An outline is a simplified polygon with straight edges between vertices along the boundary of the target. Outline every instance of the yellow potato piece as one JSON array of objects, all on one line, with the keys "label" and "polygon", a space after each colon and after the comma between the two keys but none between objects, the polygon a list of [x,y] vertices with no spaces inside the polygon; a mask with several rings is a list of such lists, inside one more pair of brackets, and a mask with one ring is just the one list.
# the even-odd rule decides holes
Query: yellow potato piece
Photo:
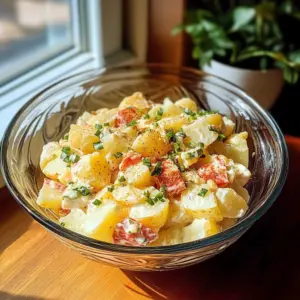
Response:
[{"label": "yellow potato piece", "polygon": [[105,123],[109,123],[109,125],[113,125],[114,124],[114,120],[119,110],[119,108],[115,108],[111,109],[110,109],[105,108],[101,109],[96,112],[97,114],[92,116],[88,121],[88,122],[91,126],[95,127],[96,124],[100,124],[102,125]]},{"label": "yellow potato piece", "polygon": [[180,115],[182,113],[182,109],[181,109],[177,106],[168,98],[165,98],[163,104],[163,117],[172,117]]},{"label": "yellow potato piece", "polygon": [[55,159],[55,158],[59,157],[61,153],[61,149],[60,145],[56,142],[50,142],[43,146],[42,152],[40,158],[40,166],[42,170],[43,170],[50,161]]},{"label": "yellow potato piece", "polygon": [[169,205],[169,212],[167,220],[164,226],[164,228],[166,228],[176,226],[181,226],[181,227],[189,225],[193,221],[193,217],[188,213],[186,211],[181,201],[173,200],[172,200]]},{"label": "yellow potato piece", "polygon": [[83,230],[85,234],[92,238],[107,242],[112,243],[112,238],[115,226],[121,219],[120,213],[118,207],[116,203],[112,201],[108,201],[103,203],[96,207],[89,206],[87,213],[87,218],[85,224],[84,222]]},{"label": "yellow potato piece", "polygon": [[196,103],[192,100],[189,98],[183,98],[175,102],[175,105],[184,109],[188,109],[194,112],[197,112],[198,108]]},{"label": "yellow potato piece", "polygon": [[144,194],[144,190],[138,189],[133,186],[129,185],[125,185],[127,186],[115,186],[115,187],[112,193],[113,196],[116,201],[123,205],[129,206],[132,205],[145,202],[146,198]]},{"label": "yellow potato piece", "polygon": [[218,141],[211,145],[209,151],[212,152],[219,154],[222,154],[233,160],[234,162],[239,163],[243,165],[247,168],[248,168],[249,160],[249,149],[247,143],[247,138],[248,134],[246,132],[242,132],[242,133],[230,135],[224,142],[218,142]]},{"label": "yellow potato piece", "polygon": [[158,130],[152,130],[154,129],[147,131],[140,135],[136,138],[132,145],[132,149],[146,157],[152,156],[159,157],[163,156],[168,153],[170,149],[170,145]]},{"label": "yellow potato piece", "polygon": [[220,115],[218,114],[212,114],[214,115],[209,115],[201,117],[196,120],[192,123],[188,125],[183,125],[183,130],[187,136],[191,138],[191,140],[195,143],[203,143],[205,147],[209,146],[211,144],[216,141],[218,137],[218,133],[209,129],[212,126],[220,126],[221,124],[222,119]]},{"label": "yellow potato piece", "polygon": [[183,228],[174,226],[167,229],[161,229],[159,232],[159,237],[152,243],[148,246],[165,246],[170,245],[179,244],[183,242]]},{"label": "yellow potato piece", "polygon": [[188,123],[188,119],[184,116],[183,115],[179,115],[179,116],[170,117],[161,119],[158,123],[160,126],[166,130],[168,130],[172,129],[176,132],[180,130],[180,127],[181,129],[183,125]]},{"label": "yellow potato piece", "polygon": [[195,219],[192,224],[183,228],[183,242],[189,242],[205,238],[211,236],[220,232],[220,230],[215,220],[213,219],[201,218],[203,219]]},{"label": "yellow potato piece", "polygon": [[87,124],[88,124],[88,123],[94,115],[88,112],[84,112],[78,119],[76,123],[78,125],[83,126]]},{"label": "yellow potato piece", "polygon": [[71,182],[73,181],[72,174],[70,168],[65,168],[64,172],[61,173],[58,177],[58,179],[62,184],[67,185]]},{"label": "yellow potato piece", "polygon": [[111,177],[111,171],[103,153],[96,152],[82,156],[78,163],[72,166],[71,171],[73,175],[75,182],[84,182],[88,184],[97,190],[102,189],[106,185],[110,183]]},{"label": "yellow potato piece", "polygon": [[241,218],[246,212],[248,208],[247,202],[231,188],[219,188],[216,193],[216,194],[218,201],[218,205],[223,217],[232,218]]},{"label": "yellow potato piece", "polygon": [[94,143],[99,142],[99,138],[95,135],[96,131],[96,129],[90,126],[71,125],[69,135],[69,143],[71,148],[77,149],[81,151],[85,154],[88,154],[94,152],[95,150],[93,146]]},{"label": "yellow potato piece", "polygon": [[[209,218],[214,219],[218,221],[222,220],[222,216],[220,210],[218,206],[217,201],[215,194],[210,191],[207,184],[198,185],[190,184],[187,190],[182,193],[181,198],[182,203],[185,209],[195,218]],[[206,192],[204,196],[198,196],[199,193],[205,190]]]},{"label": "yellow potato piece", "polygon": [[145,98],[143,94],[139,92],[137,92],[132,95],[124,98],[119,105],[119,108],[122,109],[132,106],[136,107],[142,110],[148,109],[150,107],[149,103]]},{"label": "yellow potato piece", "polygon": [[85,222],[86,222],[87,218],[86,214],[79,208],[73,208],[68,215],[65,216],[60,218],[60,220],[59,220],[61,224],[64,224],[64,227],[71,230],[81,234],[84,234],[84,230],[83,230]]},{"label": "yellow potato piece", "polygon": [[169,209],[169,200],[166,199],[164,202],[159,201],[157,202],[153,205],[149,205],[148,203],[138,204],[134,206],[130,209],[129,216],[130,217],[138,221],[147,227],[153,228],[154,229],[158,229],[162,227],[165,223],[167,220]]},{"label": "yellow potato piece", "polygon": [[235,218],[223,218],[223,220],[218,223],[219,226],[222,231],[227,229],[231,227],[237,223],[237,219]]},{"label": "yellow potato piece", "polygon": [[124,171],[124,175],[128,183],[138,188],[150,186],[153,184],[153,180],[151,176],[151,173],[148,167],[141,162],[135,165],[129,167]]},{"label": "yellow potato piece", "polygon": [[58,157],[53,160],[49,161],[46,166],[42,170],[45,175],[49,178],[56,180],[58,180],[58,178],[64,174],[66,174],[68,171],[67,163],[64,162],[60,157],[61,153],[59,153]]},{"label": "yellow potato piece", "polygon": [[233,182],[230,186],[230,188],[234,189],[237,194],[239,195],[248,203],[250,199],[250,196],[247,190],[236,182]]},{"label": "yellow potato piece", "polygon": [[118,170],[119,166],[119,164],[120,164],[122,160],[122,155],[121,157],[117,157],[116,158],[115,153],[108,152],[110,153],[107,153],[105,157],[107,162],[109,166],[112,171]]},{"label": "yellow potato piece", "polygon": [[63,198],[63,186],[60,184],[54,181],[50,180],[45,180],[43,185],[39,193],[37,200],[37,204],[45,208],[58,209],[62,206],[61,205]]},{"label": "yellow potato piece", "polygon": [[233,134],[233,133],[235,129],[235,123],[230,119],[225,116],[223,116],[222,119],[223,123],[222,126],[221,131],[226,137],[232,134]]},{"label": "yellow potato piece", "polygon": [[107,135],[102,138],[101,141],[104,148],[102,151],[106,153],[106,154],[110,152],[113,153],[119,152],[123,152],[127,150],[129,145],[128,146],[128,142],[127,138],[115,133],[114,133]]}]

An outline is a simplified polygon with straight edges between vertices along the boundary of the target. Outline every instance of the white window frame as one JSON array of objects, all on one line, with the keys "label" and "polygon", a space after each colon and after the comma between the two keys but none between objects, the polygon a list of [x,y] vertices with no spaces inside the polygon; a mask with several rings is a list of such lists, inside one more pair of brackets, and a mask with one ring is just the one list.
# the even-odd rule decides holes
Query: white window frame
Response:
[{"label": "white window frame", "polygon": [[[13,116],[28,100],[45,87],[63,78],[83,71],[106,66],[146,62],[148,11],[148,0],[127,0],[126,15],[126,29],[127,41],[131,49],[122,49],[122,30],[123,22],[122,18],[123,0],[72,0],[73,7],[72,14],[75,26],[75,47],[24,74],[4,86],[0,87],[0,142],[9,122]],[[114,32],[119,30],[120,39],[109,39],[112,29]],[[0,172],[0,188],[4,185]],[[109,14],[109,18],[102,17],[107,13]],[[84,14],[90,16],[84,19]],[[78,10],[81,13],[77,15]]]}]

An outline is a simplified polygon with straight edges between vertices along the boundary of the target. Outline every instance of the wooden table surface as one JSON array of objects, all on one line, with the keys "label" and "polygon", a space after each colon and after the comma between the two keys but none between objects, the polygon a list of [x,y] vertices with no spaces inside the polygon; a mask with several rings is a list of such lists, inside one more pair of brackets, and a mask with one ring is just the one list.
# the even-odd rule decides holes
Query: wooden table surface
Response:
[{"label": "wooden table surface", "polygon": [[169,299],[173,300],[214,299],[300,299],[300,198],[299,194],[300,164],[300,140],[289,137],[288,142],[291,162],[288,180],[280,197],[269,211],[237,242],[223,253],[201,264],[177,271],[146,273],[148,272],[130,272],[102,265],[82,257],[62,244],[36,222],[31,219],[14,201],[5,188],[0,191],[0,300],[10,299],[14,300],[25,299],[65,300],[132,299]]}]

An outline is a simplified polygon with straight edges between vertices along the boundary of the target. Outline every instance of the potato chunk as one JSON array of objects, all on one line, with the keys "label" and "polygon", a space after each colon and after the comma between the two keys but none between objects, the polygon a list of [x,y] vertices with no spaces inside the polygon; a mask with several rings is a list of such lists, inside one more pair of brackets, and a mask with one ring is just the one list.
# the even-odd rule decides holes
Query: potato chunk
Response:
[{"label": "potato chunk", "polygon": [[188,109],[194,112],[197,112],[198,108],[196,103],[192,100],[189,98],[183,98],[175,102],[175,105],[184,109]]},{"label": "potato chunk", "polygon": [[220,127],[222,123],[222,117],[218,114],[212,114],[214,115],[209,115],[201,117],[196,120],[192,123],[188,125],[183,126],[183,130],[187,136],[191,138],[191,140],[195,143],[203,143],[205,147],[209,146],[211,144],[215,141],[216,141],[218,137],[218,133],[214,131],[211,130],[211,126],[218,127]]},{"label": "potato chunk", "polygon": [[53,160],[59,156],[60,156],[61,152],[61,148],[59,144],[56,142],[50,142],[43,146],[42,152],[40,158],[40,166],[42,170],[43,170],[50,161]]},{"label": "potato chunk", "polygon": [[149,186],[153,184],[153,180],[151,176],[151,173],[148,167],[141,162],[141,163],[136,164],[129,167],[125,170],[124,175],[128,183],[138,188],[145,187]]},{"label": "potato chunk", "polygon": [[86,222],[87,218],[86,213],[85,215],[84,211],[79,208],[74,208],[65,216],[60,218],[60,224],[64,227],[68,229],[76,232],[82,234],[84,234],[84,230],[83,230],[85,222]]},{"label": "potato chunk", "polygon": [[132,95],[124,98],[119,105],[119,108],[122,109],[133,106],[142,110],[146,110],[150,107],[149,103],[145,98],[143,94],[139,92],[137,92]]},{"label": "potato chunk", "polygon": [[214,219],[200,218],[202,219],[195,219],[192,224],[183,228],[183,242],[189,242],[205,238],[218,233],[220,231],[216,222]]},{"label": "potato chunk", "polygon": [[162,110],[163,108],[163,117],[172,117],[180,115],[182,113],[182,109],[181,109],[177,106],[168,98],[165,98],[163,104]]},{"label": "potato chunk", "polygon": [[157,202],[153,205],[147,204],[149,203],[138,204],[134,206],[130,209],[129,217],[134,219],[138,221],[144,225],[144,226],[157,229],[161,228],[165,223],[167,219],[168,215],[169,207],[169,200],[166,199],[164,202],[159,201]]},{"label": "potato chunk", "polygon": [[232,218],[241,218],[246,212],[248,208],[248,206],[245,200],[232,189],[230,188],[219,188],[216,193],[217,198],[218,200],[218,204],[223,217]]},{"label": "potato chunk", "polygon": [[95,135],[96,129],[91,126],[87,125],[83,126],[77,125],[71,125],[69,135],[69,141],[70,147],[81,151],[85,154],[88,154],[94,152],[95,150],[93,146],[94,143],[99,142],[99,138]]},{"label": "potato chunk", "polygon": [[46,165],[42,170],[45,175],[49,178],[56,180],[57,180],[63,176],[63,175],[68,173],[68,166],[66,162],[65,162],[60,158],[61,152],[60,152],[58,156],[58,157],[53,160],[49,161]]},{"label": "potato chunk", "polygon": [[58,209],[62,206],[61,205],[63,198],[63,193],[66,187],[63,185],[59,183],[52,180],[46,179],[45,179],[42,187],[39,193],[37,200],[37,204],[45,208]]},{"label": "potato chunk", "polygon": [[84,233],[90,237],[103,241],[113,243],[113,234],[115,226],[120,220],[121,218],[119,211],[118,206],[115,202],[111,201],[107,201],[97,206],[93,205],[88,205],[87,215],[87,219],[84,224],[83,229]]},{"label": "potato chunk", "polygon": [[132,205],[145,202],[146,198],[143,190],[141,190],[129,185],[125,185],[127,186],[115,186],[115,187],[112,193],[113,196],[116,201],[123,205]]},{"label": "potato chunk", "polygon": [[158,239],[151,243],[150,246],[166,246],[170,245],[179,244],[183,243],[183,229],[182,227],[178,227],[174,226],[176,227],[171,227],[167,229],[161,229],[159,232],[159,234]]},{"label": "potato chunk", "polygon": [[94,153],[82,156],[80,160],[76,164],[72,166],[71,171],[73,175],[75,182],[79,181],[84,182],[88,184],[97,190],[99,190],[106,185],[110,183],[111,177],[111,171],[103,153],[94,152]]},{"label": "potato chunk", "polygon": [[181,200],[184,207],[194,218],[210,218],[219,221],[223,218],[218,205],[216,197],[214,193],[210,191],[208,184],[203,184],[199,186],[192,184],[190,184],[187,190],[182,193]]},{"label": "potato chunk", "polygon": [[154,129],[147,131],[137,137],[133,143],[132,148],[137,152],[141,154],[146,157],[159,157],[163,156],[168,153],[170,149],[170,145],[167,141],[158,130],[152,130]]}]

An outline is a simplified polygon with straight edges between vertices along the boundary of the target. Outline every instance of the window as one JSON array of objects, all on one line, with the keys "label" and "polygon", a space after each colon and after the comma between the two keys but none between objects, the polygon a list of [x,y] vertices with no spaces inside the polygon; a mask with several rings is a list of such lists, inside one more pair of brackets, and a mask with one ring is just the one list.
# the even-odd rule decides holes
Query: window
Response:
[{"label": "window", "polygon": [[146,47],[147,19],[147,0],[23,0],[0,0],[0,140],[9,121],[22,105],[39,90],[63,77],[86,70],[112,64],[117,64],[135,60],[144,60]]}]

